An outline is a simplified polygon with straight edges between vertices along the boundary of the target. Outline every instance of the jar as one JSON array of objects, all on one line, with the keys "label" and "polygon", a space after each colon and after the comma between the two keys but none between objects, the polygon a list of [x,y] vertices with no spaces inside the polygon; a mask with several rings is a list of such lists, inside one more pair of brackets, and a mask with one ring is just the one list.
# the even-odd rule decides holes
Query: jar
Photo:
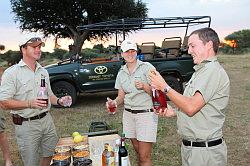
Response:
[{"label": "jar", "polygon": [[71,161],[71,147],[69,146],[57,146],[55,149],[55,153],[52,158],[53,164],[54,162],[56,166],[59,165],[57,166],[62,166],[66,165],[64,166],[70,165]]},{"label": "jar", "polygon": [[73,166],[92,166],[92,160],[87,158],[80,158],[74,161],[73,162]]},{"label": "jar", "polygon": [[53,166],[69,166],[71,162],[71,156],[69,155],[59,154],[55,154],[52,159],[54,160],[52,160],[53,162]]}]

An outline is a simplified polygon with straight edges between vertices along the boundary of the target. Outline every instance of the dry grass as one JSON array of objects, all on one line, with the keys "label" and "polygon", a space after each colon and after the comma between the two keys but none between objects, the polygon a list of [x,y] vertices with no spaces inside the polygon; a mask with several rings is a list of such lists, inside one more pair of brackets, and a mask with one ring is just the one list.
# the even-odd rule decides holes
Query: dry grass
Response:
[{"label": "dry grass", "polygon": [[[249,165],[250,161],[249,159],[250,153],[249,141],[250,137],[250,116],[249,111],[250,106],[249,102],[250,98],[250,55],[236,55],[232,56],[226,55],[220,55],[219,59],[228,73],[231,81],[231,94],[229,106],[227,108],[227,116],[224,128],[224,137],[228,146],[228,166],[234,166],[236,165],[245,166]],[[93,121],[105,121],[113,127],[121,131],[121,125],[122,108],[119,108],[119,113],[113,116],[106,114],[104,104],[107,96],[114,97],[115,93],[110,92],[108,93],[88,94],[84,94],[80,96],[78,103],[74,108],[64,109],[59,109],[53,108],[52,112],[57,128],[58,135],[62,137],[70,135],[73,131],[87,132],[90,124]],[[176,118],[167,119],[165,118],[160,118],[159,122],[157,143],[154,145],[153,154],[153,166],[177,166],[181,165],[180,154],[180,139],[176,132]],[[9,136],[9,140],[12,158],[16,166],[21,166],[21,163],[16,144],[13,126],[8,112],[5,113],[7,120],[7,128],[6,132]],[[136,162],[135,156],[130,144],[129,145],[129,150],[131,159],[134,166]],[[0,165],[2,165],[2,156],[0,156]]]}]

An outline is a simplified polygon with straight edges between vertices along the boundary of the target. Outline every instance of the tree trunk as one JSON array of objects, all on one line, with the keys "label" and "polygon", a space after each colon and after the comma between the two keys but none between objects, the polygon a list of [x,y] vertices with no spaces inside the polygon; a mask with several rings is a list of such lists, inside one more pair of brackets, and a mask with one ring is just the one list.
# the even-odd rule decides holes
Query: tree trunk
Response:
[{"label": "tree trunk", "polygon": [[85,32],[81,34],[78,33],[74,36],[73,41],[74,39],[75,50],[71,50],[74,51],[72,52],[79,55],[80,53],[85,40],[86,40],[88,36],[88,32]]}]

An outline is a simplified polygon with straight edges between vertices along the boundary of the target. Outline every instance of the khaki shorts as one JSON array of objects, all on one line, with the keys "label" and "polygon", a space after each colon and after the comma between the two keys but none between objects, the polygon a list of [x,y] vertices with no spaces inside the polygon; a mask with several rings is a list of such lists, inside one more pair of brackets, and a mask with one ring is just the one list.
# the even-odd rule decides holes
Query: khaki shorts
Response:
[{"label": "khaki shorts", "polygon": [[126,138],[135,138],[139,141],[148,142],[156,142],[157,130],[158,120],[158,116],[153,112],[140,113],[134,114],[130,112],[124,110],[123,115],[123,131],[125,134]]},{"label": "khaki shorts", "polygon": [[55,147],[58,141],[58,137],[56,133],[56,129],[51,116],[48,112],[47,115],[41,119],[34,120],[28,121],[24,121],[22,125],[15,125],[15,129],[17,142],[22,159],[25,166],[34,166],[39,165],[40,158],[43,157],[48,157],[53,155]]},{"label": "khaki shorts", "polygon": [[5,119],[1,112],[1,109],[0,112],[0,132],[4,132],[5,128]]},{"label": "khaki shorts", "polygon": [[182,166],[226,166],[227,164],[227,147],[224,141],[222,143],[216,146],[208,147],[196,147],[186,146],[182,144],[181,146]]}]

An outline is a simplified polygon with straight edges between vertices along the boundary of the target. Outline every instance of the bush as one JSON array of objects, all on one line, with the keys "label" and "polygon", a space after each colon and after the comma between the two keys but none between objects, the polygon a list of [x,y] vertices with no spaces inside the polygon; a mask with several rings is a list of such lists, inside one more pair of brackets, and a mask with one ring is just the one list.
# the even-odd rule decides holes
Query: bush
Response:
[{"label": "bush", "polygon": [[64,59],[64,53],[65,55],[68,51],[61,49],[54,49],[54,52],[52,53],[51,54],[52,57],[55,58],[62,60]]},{"label": "bush", "polygon": [[17,63],[21,60],[22,56],[21,57],[20,51],[14,51],[10,50],[5,53],[1,55],[1,58],[5,61],[7,61],[8,66],[10,66]]}]

